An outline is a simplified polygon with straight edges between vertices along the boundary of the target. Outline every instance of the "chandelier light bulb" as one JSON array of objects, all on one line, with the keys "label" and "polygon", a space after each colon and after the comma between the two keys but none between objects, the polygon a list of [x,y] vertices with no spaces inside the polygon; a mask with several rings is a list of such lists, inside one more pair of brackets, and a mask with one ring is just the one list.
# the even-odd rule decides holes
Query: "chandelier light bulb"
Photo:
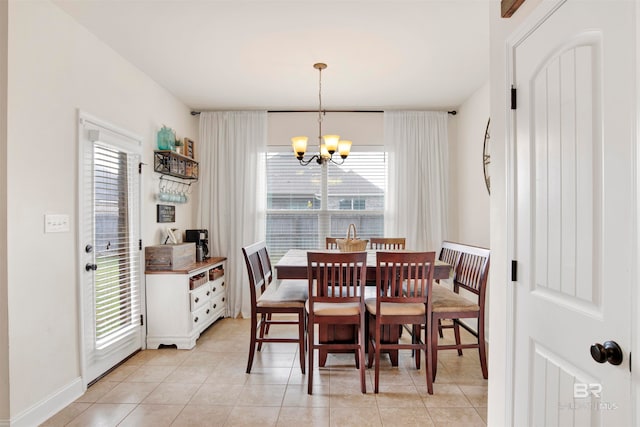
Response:
[{"label": "chandelier light bulb", "polygon": [[297,136],[292,138],[291,138],[293,150],[295,154],[299,157],[305,156],[304,155],[306,151],[308,138],[305,136]]},{"label": "chandelier light bulb", "polygon": [[338,135],[324,135],[323,137],[327,150],[330,154],[332,154],[337,151],[340,138],[340,136]]},{"label": "chandelier light bulb", "polygon": [[322,159],[327,159],[331,158],[331,155],[328,149],[326,144],[321,144],[320,151],[320,155]]},{"label": "chandelier light bulb", "polygon": [[340,140],[338,144],[338,151],[342,159],[346,159],[350,152],[352,141],[348,140]]}]

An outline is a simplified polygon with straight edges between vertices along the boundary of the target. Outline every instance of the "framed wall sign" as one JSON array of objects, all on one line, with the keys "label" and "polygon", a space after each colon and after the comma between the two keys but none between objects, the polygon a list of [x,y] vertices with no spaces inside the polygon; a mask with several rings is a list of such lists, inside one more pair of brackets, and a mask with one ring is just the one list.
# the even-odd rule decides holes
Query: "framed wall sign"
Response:
[{"label": "framed wall sign", "polygon": [[189,139],[190,138],[184,138],[184,155],[193,159],[195,159],[195,145],[194,141]]},{"label": "framed wall sign", "polygon": [[163,205],[157,204],[157,223],[170,223],[175,222],[175,206],[171,205]]}]

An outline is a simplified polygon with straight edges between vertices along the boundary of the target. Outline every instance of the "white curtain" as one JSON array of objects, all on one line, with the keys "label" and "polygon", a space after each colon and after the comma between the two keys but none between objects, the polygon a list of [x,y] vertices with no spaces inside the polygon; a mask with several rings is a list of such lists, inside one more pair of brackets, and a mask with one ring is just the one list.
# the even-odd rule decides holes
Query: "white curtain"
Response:
[{"label": "white curtain", "polygon": [[384,144],[389,157],[388,170],[388,182],[385,213],[385,235],[392,236],[406,237],[407,248],[418,250],[439,250],[442,240],[448,236],[448,130],[447,123],[448,117],[446,112],[402,111],[384,112]]},{"label": "white curtain", "polygon": [[239,111],[237,112],[201,112],[200,117],[199,144],[198,148],[200,165],[199,203],[197,217],[198,227],[209,229],[210,253],[215,256],[227,256],[227,264],[225,274],[227,282],[227,316],[250,317],[250,298],[248,290],[248,279],[245,268],[242,247],[265,238],[265,203],[266,197],[265,160],[267,133],[267,111]]}]

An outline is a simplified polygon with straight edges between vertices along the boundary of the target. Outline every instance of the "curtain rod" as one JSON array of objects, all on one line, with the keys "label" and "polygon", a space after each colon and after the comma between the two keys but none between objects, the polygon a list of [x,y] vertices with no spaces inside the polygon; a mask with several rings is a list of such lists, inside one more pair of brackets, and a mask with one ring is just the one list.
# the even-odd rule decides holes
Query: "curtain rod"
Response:
[{"label": "curtain rod", "polygon": [[[324,114],[328,112],[331,113],[383,113],[383,110],[322,110]],[[268,110],[267,113],[317,113],[319,110]],[[454,116],[458,113],[455,109],[447,112],[449,114]],[[191,115],[194,116],[198,115],[202,112],[198,111],[191,111]]]}]

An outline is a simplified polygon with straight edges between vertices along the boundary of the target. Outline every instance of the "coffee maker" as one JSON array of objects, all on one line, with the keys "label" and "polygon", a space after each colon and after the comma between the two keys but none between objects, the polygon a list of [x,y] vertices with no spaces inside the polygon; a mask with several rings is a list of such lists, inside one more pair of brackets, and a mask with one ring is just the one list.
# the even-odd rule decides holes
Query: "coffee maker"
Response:
[{"label": "coffee maker", "polygon": [[185,242],[195,242],[196,248],[196,261],[201,261],[205,260],[209,258],[208,239],[208,230],[204,229],[193,229],[185,231]]}]

